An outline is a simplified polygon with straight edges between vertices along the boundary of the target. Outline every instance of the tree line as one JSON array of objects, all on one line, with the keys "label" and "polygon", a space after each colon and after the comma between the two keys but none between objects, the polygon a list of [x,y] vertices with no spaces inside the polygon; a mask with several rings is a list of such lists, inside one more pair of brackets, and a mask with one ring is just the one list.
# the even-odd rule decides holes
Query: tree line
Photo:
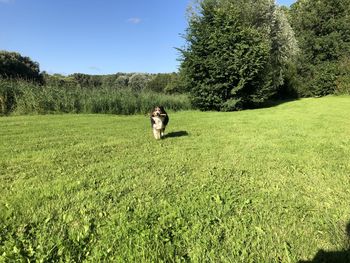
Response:
[{"label": "tree line", "polygon": [[80,73],[76,73],[66,76],[59,74],[48,74],[46,71],[40,72],[39,63],[34,61],[28,57],[23,56],[16,52],[0,51],[0,77],[3,79],[19,79],[24,80],[42,85],[52,85],[64,87],[72,87],[77,86],[85,88],[93,88],[110,87],[119,89],[122,88],[129,88],[135,91],[146,90],[151,91],[162,92],[171,94],[176,93],[183,93],[184,89],[181,85],[178,74],[174,72],[172,73],[160,73],[156,74],[140,73],[120,73],[105,75],[92,75]]},{"label": "tree line", "polygon": [[101,88],[106,87],[118,89],[129,88],[135,91],[139,91],[143,90],[159,92],[171,94],[184,92],[183,87],[181,87],[178,74],[174,72],[172,73],[159,73],[155,74],[143,73],[120,73],[105,75],[93,75],[78,73],[76,73],[66,76],[59,74],[50,75],[45,72],[43,74],[42,72],[44,83],[48,85],[65,86],[77,86],[85,88]]}]

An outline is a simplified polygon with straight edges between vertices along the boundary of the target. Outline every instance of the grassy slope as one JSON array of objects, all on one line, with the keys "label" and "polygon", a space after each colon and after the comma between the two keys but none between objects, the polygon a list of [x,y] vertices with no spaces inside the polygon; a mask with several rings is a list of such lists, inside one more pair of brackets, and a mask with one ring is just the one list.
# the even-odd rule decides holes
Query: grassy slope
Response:
[{"label": "grassy slope", "polygon": [[[195,262],[296,262],[301,259],[312,259],[321,248],[327,251],[344,251],[347,247],[345,228],[350,219],[350,97],[329,97],[320,99],[306,99],[287,103],[271,108],[229,113],[178,112],[170,115],[169,136],[158,142],[152,138],[149,121],[145,116],[83,115],[70,115],[7,117],[0,119],[0,201],[0,258],[11,259],[23,257],[50,260],[90,260],[103,259],[140,262],[188,260]],[[339,255],[344,260],[350,253],[344,252]]]}]

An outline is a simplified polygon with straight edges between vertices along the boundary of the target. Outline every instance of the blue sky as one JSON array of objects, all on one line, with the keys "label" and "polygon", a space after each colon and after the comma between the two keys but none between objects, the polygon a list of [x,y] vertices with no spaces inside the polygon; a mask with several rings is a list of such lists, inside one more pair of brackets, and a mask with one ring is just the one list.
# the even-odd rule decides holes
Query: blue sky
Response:
[{"label": "blue sky", "polygon": [[[146,72],[150,73],[173,72],[177,71],[179,54],[175,47],[182,47],[185,43],[181,36],[187,27],[186,16],[186,8],[191,0],[67,0],[0,0],[0,50],[16,51],[40,63],[40,69],[51,73],[70,74],[78,72],[90,74],[110,74],[118,72]],[[296,1],[290,0],[278,0],[277,3],[283,5],[289,5]]]}]

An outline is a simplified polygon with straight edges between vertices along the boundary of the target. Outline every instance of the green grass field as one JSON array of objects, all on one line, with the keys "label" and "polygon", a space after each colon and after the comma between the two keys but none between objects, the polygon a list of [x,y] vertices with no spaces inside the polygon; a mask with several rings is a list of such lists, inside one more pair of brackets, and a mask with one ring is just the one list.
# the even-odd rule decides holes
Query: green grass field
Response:
[{"label": "green grass field", "polygon": [[349,238],[346,229],[350,222],[350,96],[298,100],[263,109],[227,113],[188,111],[171,113],[166,139],[156,141],[152,136],[149,120],[146,116],[79,115],[12,116],[0,118],[0,262],[16,262],[144,262],[297,262],[301,260],[316,262],[349,262]]}]

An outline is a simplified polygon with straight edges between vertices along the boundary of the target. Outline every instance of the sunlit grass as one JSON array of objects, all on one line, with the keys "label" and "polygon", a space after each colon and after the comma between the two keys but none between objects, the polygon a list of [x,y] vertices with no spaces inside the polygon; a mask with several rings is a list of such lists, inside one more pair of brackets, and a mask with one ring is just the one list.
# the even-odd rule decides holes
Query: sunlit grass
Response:
[{"label": "sunlit grass", "polygon": [[0,228],[0,258],[10,262],[17,259],[52,261],[90,261],[105,260],[113,262],[173,262],[180,261],[205,262],[296,262],[314,257],[319,250],[339,251],[342,260],[349,256],[345,229],[350,219],[350,97],[328,97],[320,99],[306,99],[286,103],[270,108],[229,113],[187,111],[171,113],[165,139],[157,142],[152,136],[148,117],[142,116],[84,115],[22,116],[0,118]]}]

